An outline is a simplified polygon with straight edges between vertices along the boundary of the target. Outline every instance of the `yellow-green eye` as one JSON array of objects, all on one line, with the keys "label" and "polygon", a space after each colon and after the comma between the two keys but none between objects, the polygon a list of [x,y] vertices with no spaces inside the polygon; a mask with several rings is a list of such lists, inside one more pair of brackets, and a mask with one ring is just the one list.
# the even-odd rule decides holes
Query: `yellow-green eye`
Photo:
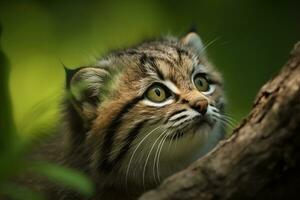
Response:
[{"label": "yellow-green eye", "polygon": [[209,83],[205,77],[201,75],[196,75],[194,78],[194,84],[199,91],[204,92],[208,91],[210,87]]},{"label": "yellow-green eye", "polygon": [[146,91],[146,94],[145,94],[147,98],[151,101],[158,103],[162,102],[168,98],[169,97],[169,93],[167,89],[161,85],[156,84],[152,86]]}]

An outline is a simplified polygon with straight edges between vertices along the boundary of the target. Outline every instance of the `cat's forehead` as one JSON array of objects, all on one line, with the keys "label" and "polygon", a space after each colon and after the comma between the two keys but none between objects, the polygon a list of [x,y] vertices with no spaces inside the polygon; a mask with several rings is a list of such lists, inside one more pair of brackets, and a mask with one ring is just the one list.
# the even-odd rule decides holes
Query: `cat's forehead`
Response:
[{"label": "cat's forehead", "polygon": [[193,71],[205,70],[205,60],[201,58],[201,55],[199,55],[190,48],[186,46],[181,44],[177,39],[171,38],[172,39],[156,40],[152,41],[143,43],[133,48],[129,48],[121,51],[115,52],[111,58],[116,59],[117,65],[123,65],[123,67],[128,68],[133,71],[139,74],[141,78],[148,76],[152,77],[156,77],[162,79],[168,79],[177,78],[189,75],[193,73]]},{"label": "cat's forehead", "polygon": [[134,47],[114,52],[100,62],[100,65],[105,65],[113,69],[117,68],[121,70],[118,83],[122,85],[124,90],[124,85],[131,89],[139,91],[138,93],[142,93],[145,89],[155,82],[169,82],[181,89],[188,90],[192,89],[192,77],[197,73],[203,73],[208,75],[215,82],[222,82],[218,72],[212,67],[205,57],[190,47],[181,43],[178,39],[174,38],[169,39],[157,40],[143,43]]}]

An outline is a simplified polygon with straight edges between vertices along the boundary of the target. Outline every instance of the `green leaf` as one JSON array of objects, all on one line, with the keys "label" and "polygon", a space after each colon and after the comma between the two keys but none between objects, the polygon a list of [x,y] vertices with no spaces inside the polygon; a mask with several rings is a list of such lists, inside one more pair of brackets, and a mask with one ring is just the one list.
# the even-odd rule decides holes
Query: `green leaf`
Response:
[{"label": "green leaf", "polygon": [[92,182],[88,178],[88,177],[81,173],[73,169],[72,169],[57,165],[48,163],[37,163],[32,166],[31,170],[34,170],[34,172],[44,176],[48,178],[49,180],[54,182],[71,188],[77,191],[83,195],[88,196],[92,195],[94,188]]}]

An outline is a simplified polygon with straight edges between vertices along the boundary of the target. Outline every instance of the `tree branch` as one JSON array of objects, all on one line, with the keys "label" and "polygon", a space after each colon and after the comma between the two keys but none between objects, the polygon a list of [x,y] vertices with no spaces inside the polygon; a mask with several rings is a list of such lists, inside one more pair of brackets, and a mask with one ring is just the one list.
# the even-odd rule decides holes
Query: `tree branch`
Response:
[{"label": "tree branch", "polygon": [[289,60],[280,73],[263,86],[258,94],[250,113],[233,132],[232,136],[228,139],[220,143],[211,153],[197,161],[185,170],[174,175],[164,181],[158,188],[143,195],[140,199],[145,200],[162,199],[166,200],[187,199],[199,199],[203,200],[222,199],[262,199],[290,199],[299,195],[300,187],[300,143],[300,41],[292,52]]}]

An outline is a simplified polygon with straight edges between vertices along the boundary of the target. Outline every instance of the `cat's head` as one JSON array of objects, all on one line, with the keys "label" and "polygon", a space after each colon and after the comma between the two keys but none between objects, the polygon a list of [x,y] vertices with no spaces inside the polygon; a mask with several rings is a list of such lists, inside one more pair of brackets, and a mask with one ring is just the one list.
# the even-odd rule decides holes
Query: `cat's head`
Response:
[{"label": "cat's head", "polygon": [[224,104],[223,86],[221,77],[208,60],[204,52],[205,48],[199,36],[195,32],[191,32],[179,39],[175,38],[165,38],[158,40],[148,41],[134,47],[113,52],[91,66],[83,67],[76,70],[68,78],[67,87],[71,94],[70,101],[86,126],[86,145],[93,144],[93,150],[91,155],[92,164],[101,173],[110,173],[115,170],[122,176],[126,176],[126,181],[134,182],[136,176],[142,176],[138,179],[143,183],[157,181],[160,176],[164,177],[185,166],[203,154],[209,148],[214,145],[217,137],[222,116],[222,111]]}]

